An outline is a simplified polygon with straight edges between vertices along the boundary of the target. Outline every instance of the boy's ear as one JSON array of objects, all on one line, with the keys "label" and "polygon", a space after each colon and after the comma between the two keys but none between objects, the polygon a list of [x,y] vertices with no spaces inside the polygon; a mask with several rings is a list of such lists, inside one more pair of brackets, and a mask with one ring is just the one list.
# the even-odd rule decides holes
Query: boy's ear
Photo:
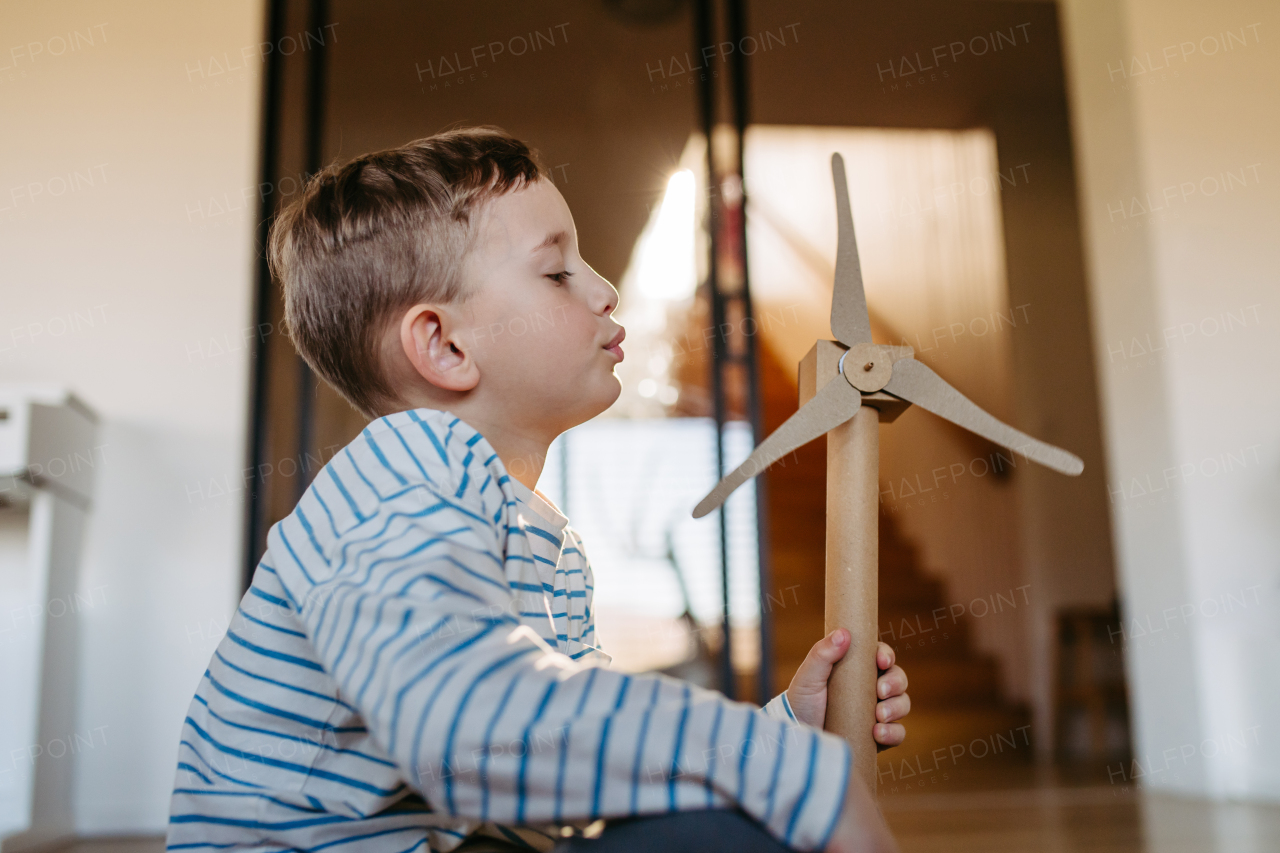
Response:
[{"label": "boy's ear", "polygon": [[400,326],[400,339],[404,353],[418,374],[432,385],[445,390],[463,392],[473,389],[479,382],[479,370],[451,314],[445,307],[428,304],[418,304],[409,309],[402,318]]}]

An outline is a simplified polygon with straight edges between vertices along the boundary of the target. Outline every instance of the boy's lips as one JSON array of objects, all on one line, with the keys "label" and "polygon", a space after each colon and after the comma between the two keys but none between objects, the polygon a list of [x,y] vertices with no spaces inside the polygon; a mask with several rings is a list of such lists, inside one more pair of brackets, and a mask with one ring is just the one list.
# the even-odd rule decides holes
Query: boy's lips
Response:
[{"label": "boy's lips", "polygon": [[624,353],[620,345],[625,337],[625,329],[620,328],[617,333],[604,347],[604,348],[616,357],[620,362],[625,358]]}]

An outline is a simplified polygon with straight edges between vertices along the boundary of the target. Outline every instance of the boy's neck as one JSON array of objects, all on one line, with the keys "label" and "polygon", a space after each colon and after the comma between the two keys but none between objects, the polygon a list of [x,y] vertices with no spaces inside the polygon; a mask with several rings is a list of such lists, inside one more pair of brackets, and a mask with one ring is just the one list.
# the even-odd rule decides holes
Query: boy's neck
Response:
[{"label": "boy's neck", "polygon": [[465,422],[482,435],[494,449],[510,476],[534,491],[544,465],[549,448],[554,436],[546,438],[529,431],[513,431],[501,424],[478,418],[472,413],[465,415],[455,412]]},{"label": "boy's neck", "polygon": [[474,396],[452,394],[452,399],[440,400],[429,398],[419,394],[408,394],[400,403],[407,408],[425,408],[449,412],[458,417],[483,436],[501,459],[509,475],[534,491],[544,465],[550,445],[559,433],[551,431],[542,431],[524,424],[518,429],[511,429],[512,419],[504,417],[505,413],[498,412],[496,417],[475,402]]}]

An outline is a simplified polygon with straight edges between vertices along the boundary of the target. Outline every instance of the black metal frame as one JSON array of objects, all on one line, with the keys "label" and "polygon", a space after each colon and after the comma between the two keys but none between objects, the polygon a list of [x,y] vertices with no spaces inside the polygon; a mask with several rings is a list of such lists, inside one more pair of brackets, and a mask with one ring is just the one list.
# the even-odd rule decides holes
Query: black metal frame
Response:
[{"label": "black metal frame", "polygon": [[[265,520],[263,464],[266,456],[267,430],[266,404],[268,355],[267,338],[269,325],[272,284],[266,249],[270,225],[276,202],[276,174],[278,169],[282,86],[282,54],[273,49],[268,57],[263,84],[261,175],[259,184],[262,188],[257,229],[257,263],[255,289],[255,328],[257,332],[251,357],[251,386],[249,463],[251,472],[247,500],[242,588],[247,590],[260,557],[259,550]],[[271,0],[267,7],[266,33],[271,45],[277,44],[285,31],[286,3],[282,0]]]},{"label": "black metal frame", "polygon": [[[269,336],[272,332],[273,283],[266,253],[269,231],[279,200],[279,174],[283,160],[281,127],[285,78],[285,59],[281,51],[275,48],[268,54],[263,83],[262,142],[259,215],[257,228],[258,258],[255,287],[255,325],[257,330],[252,355],[249,465],[251,472],[248,486],[242,588],[247,590],[259,560],[267,514],[267,498],[264,472],[268,444]],[[322,166],[328,50],[318,47],[311,50],[306,67],[307,103],[305,137],[305,169],[308,177]],[[294,352],[298,372],[296,444],[299,458],[305,462],[299,468],[296,497],[300,498],[310,482],[312,472],[306,463],[314,438],[315,379],[308,365]],[[285,34],[290,11],[305,1],[311,29],[321,32],[329,15],[329,0],[270,0],[267,6],[266,34],[270,44],[276,47]]]},{"label": "black metal frame", "polygon": [[[736,364],[745,367],[748,417],[752,428],[753,447],[763,439],[762,409],[755,335],[746,333],[746,328],[755,328],[747,256],[746,212],[747,198],[744,155],[745,132],[748,121],[749,93],[745,54],[736,49],[730,54],[729,81],[737,148],[736,170],[741,192],[738,241],[742,278],[741,289],[729,293],[722,287],[718,259],[721,218],[717,163],[712,140],[717,114],[717,76],[704,70],[700,77],[698,111],[707,148],[709,253],[706,286],[711,306],[712,320],[717,333],[714,337],[711,381],[716,429],[717,481],[725,475],[724,450],[727,374]],[[760,663],[757,672],[757,701],[763,705],[771,698],[773,669],[772,661],[773,635],[771,615],[765,604],[771,583],[767,489],[763,476],[753,479],[756,495],[758,569],[760,609]],[[727,520],[723,506],[718,514],[720,544],[722,595],[720,677],[724,694],[733,699],[736,693],[730,638],[730,607]],[[702,47],[718,43],[714,36],[716,0],[698,0],[694,9],[694,48],[697,56],[703,56]],[[725,33],[733,45],[739,45],[746,30],[745,0],[725,0]],[[731,352],[728,338],[723,332],[730,305],[736,303],[742,316],[744,351]]]},{"label": "black metal frame", "polygon": [[[306,156],[306,173],[309,178],[322,168],[327,70],[327,51],[321,48],[312,48],[308,65]],[[315,377],[309,365],[299,356],[298,410],[297,441],[300,459],[306,460],[314,443],[314,421],[316,393]],[[310,17],[310,28],[322,33],[328,15],[328,0],[311,0]],[[296,496],[300,501],[314,475],[308,464],[300,466],[296,487]]]}]

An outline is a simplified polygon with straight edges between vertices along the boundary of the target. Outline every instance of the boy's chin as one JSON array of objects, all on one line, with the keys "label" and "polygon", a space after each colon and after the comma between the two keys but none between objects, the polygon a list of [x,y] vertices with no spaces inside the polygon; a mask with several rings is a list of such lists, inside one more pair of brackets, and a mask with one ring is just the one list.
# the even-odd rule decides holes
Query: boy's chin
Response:
[{"label": "boy's chin", "polygon": [[621,395],[622,387],[622,382],[615,372],[611,371],[607,385],[609,389],[608,398],[605,409],[614,404]]},{"label": "boy's chin", "polygon": [[594,389],[589,402],[583,409],[579,419],[579,423],[585,422],[608,410],[621,395],[622,384],[618,377],[611,372],[607,378],[598,388]]},{"label": "boy's chin", "polygon": [[599,414],[603,412],[613,405],[621,395],[622,385],[621,381],[612,371],[604,384],[604,388],[600,396],[600,401],[598,411],[594,414]]}]

